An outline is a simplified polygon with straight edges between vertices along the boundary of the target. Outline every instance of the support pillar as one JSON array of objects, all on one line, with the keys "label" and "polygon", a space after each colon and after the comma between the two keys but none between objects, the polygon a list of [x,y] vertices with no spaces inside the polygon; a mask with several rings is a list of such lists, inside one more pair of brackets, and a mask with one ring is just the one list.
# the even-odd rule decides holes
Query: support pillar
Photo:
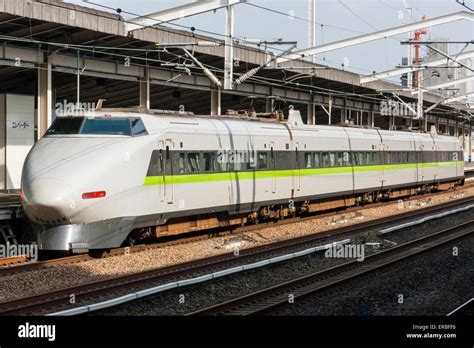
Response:
[{"label": "support pillar", "polygon": [[146,109],[150,109],[150,85],[149,72],[148,67],[144,67],[144,75],[140,80],[139,85],[139,89],[140,97],[139,95],[140,106],[146,108]]},{"label": "support pillar", "polygon": [[332,123],[332,106],[333,102],[332,97],[330,97],[328,103],[328,113],[329,111],[328,120],[328,124],[331,125]]},{"label": "support pillar", "polygon": [[393,130],[395,127],[395,116],[389,116],[389,130]]},{"label": "support pillar", "polygon": [[368,125],[370,128],[374,128],[374,122],[375,114],[373,108],[374,110],[374,105],[372,104],[370,104],[370,110],[368,114]]},{"label": "support pillar", "polygon": [[311,95],[311,100],[309,104],[308,102],[307,109],[307,124],[311,125],[315,125],[316,123],[316,105],[314,102],[314,95]]},{"label": "support pillar", "polygon": [[234,9],[232,5],[228,5],[226,8],[226,16],[225,39],[225,44],[224,75],[224,89],[233,89],[233,75],[234,53],[233,47],[234,25]]},{"label": "support pillar", "polygon": [[213,116],[217,116],[221,115],[221,92],[220,88],[215,89],[211,90],[211,115]]},{"label": "support pillar", "polygon": [[41,64],[38,66],[37,107],[37,128],[36,139],[39,140],[44,134],[48,128],[51,124],[52,120],[52,111],[53,107],[52,96],[52,70],[51,63],[49,62],[46,64]]},{"label": "support pillar", "polygon": [[469,132],[468,136],[469,142],[468,157],[468,161],[471,162],[472,160],[471,155],[472,157],[472,124],[470,120],[469,125]]}]

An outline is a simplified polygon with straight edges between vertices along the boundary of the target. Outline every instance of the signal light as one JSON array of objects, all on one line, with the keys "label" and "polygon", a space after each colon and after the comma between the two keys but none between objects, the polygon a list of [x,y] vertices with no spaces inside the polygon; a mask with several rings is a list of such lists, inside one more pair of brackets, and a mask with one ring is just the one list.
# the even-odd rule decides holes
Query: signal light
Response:
[{"label": "signal light", "polygon": [[87,199],[102,198],[106,196],[106,192],[104,191],[94,191],[96,192],[91,192],[83,193],[82,196],[83,199]]}]

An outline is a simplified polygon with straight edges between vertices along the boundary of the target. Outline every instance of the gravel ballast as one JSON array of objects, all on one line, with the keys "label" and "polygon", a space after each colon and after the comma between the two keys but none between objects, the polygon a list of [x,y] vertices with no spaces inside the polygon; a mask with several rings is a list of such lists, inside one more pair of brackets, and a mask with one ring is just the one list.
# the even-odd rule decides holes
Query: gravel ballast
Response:
[{"label": "gravel ballast", "polygon": [[[324,253],[321,252],[293,260],[283,262],[279,264],[234,275],[201,284],[167,292],[97,313],[97,315],[180,315],[235,298],[259,290],[348,261],[347,259],[330,259],[325,257]],[[375,234],[357,239],[357,243],[365,242],[380,243],[382,248],[386,248],[431,234],[450,226],[456,225],[474,218],[474,208],[466,212],[459,213],[442,219],[434,220],[385,235],[381,238]],[[380,291],[376,290],[367,297],[360,295],[354,300],[355,292],[351,289],[345,291],[344,299],[349,303],[354,301],[358,303],[353,312],[348,312],[340,302],[340,296],[336,295],[328,301],[325,297],[322,301],[325,305],[318,304],[291,308],[282,314],[312,315],[347,314],[387,314],[379,303],[377,313],[365,309],[366,304],[362,305],[358,302],[371,302]],[[431,293],[442,293],[447,281],[455,286],[459,282],[463,282],[461,271],[471,272],[471,283],[466,279],[464,291],[468,288],[472,288],[474,274],[471,262],[474,249],[463,241],[459,248],[463,255],[437,267],[431,265],[440,275],[455,271],[446,279],[437,279],[432,289],[428,286],[420,286],[420,298],[430,298]],[[380,279],[387,279],[387,286],[392,286],[389,295],[397,301],[397,295],[404,289],[414,294],[414,290],[404,283],[404,272],[409,271],[405,269],[400,272],[400,280],[384,274]],[[424,307],[417,308],[417,302],[413,302],[411,313],[408,309],[403,312],[392,314],[424,314]],[[448,307],[460,300],[459,296],[450,303],[446,302]],[[374,249],[366,248],[366,255],[372,253]],[[435,306],[435,302],[430,302],[427,306]],[[459,270],[452,265],[457,265],[464,270]],[[411,283],[416,288],[417,280]],[[388,296],[386,291],[384,297],[386,302]],[[318,308],[315,312],[311,312],[311,308]],[[367,283],[374,285],[374,279]],[[436,301],[438,297],[431,297]],[[380,283],[377,277],[376,284]],[[333,311],[339,309],[338,313]],[[458,276],[457,271],[461,272]]]}]

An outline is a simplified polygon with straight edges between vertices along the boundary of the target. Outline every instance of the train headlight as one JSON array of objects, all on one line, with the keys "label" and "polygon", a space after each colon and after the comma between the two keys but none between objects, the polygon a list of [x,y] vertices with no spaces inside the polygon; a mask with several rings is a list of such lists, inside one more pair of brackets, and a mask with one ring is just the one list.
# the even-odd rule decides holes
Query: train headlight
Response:
[{"label": "train headlight", "polygon": [[102,198],[106,196],[106,192],[104,191],[93,191],[95,192],[91,192],[83,193],[82,196],[83,199],[87,199]]}]

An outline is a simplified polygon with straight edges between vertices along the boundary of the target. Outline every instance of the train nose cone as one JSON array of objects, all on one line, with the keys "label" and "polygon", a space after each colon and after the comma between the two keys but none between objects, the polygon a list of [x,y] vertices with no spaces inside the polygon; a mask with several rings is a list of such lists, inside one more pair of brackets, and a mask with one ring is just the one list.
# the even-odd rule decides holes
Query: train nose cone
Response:
[{"label": "train nose cone", "polygon": [[66,183],[60,180],[54,179],[40,179],[23,186],[23,205],[25,212],[30,219],[39,223],[56,224],[66,222],[74,207],[73,193]]}]

